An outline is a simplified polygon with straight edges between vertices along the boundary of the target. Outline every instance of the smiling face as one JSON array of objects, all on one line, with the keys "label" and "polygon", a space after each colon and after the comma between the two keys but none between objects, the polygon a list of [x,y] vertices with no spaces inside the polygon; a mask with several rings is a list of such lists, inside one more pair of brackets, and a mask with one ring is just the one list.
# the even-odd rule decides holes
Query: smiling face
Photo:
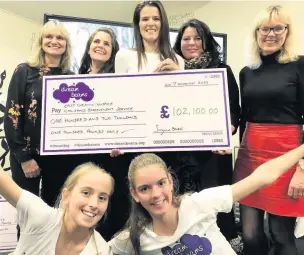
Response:
[{"label": "smiling face", "polygon": [[61,57],[64,53],[66,50],[66,41],[63,35],[60,30],[61,29],[55,28],[49,28],[42,36],[42,48],[46,56],[47,55],[48,55],[52,57]]},{"label": "smiling face", "polygon": [[196,28],[192,27],[187,27],[184,31],[182,36],[181,45],[181,51],[185,59],[191,59],[200,57],[203,52],[203,44],[202,39],[198,34]]},{"label": "smiling face", "polygon": [[103,64],[110,59],[112,52],[112,40],[111,36],[107,33],[102,31],[98,31],[95,35],[90,46],[88,54],[89,54],[92,60],[102,62]]},{"label": "smiling face", "polygon": [[66,189],[63,190],[63,202],[65,205],[66,210],[65,219],[76,228],[90,228],[96,225],[100,220],[103,216],[107,209],[110,195],[112,190],[112,183],[110,177],[106,174],[100,171],[96,170],[88,173],[80,177],[77,183],[74,188],[70,192]]},{"label": "smiling face", "polygon": [[262,23],[259,27],[256,33],[257,33],[257,42],[260,49],[263,55],[268,55],[273,53],[277,51],[282,48],[286,40],[286,38],[288,33],[288,29],[286,24],[281,21],[276,19],[273,19]]},{"label": "smiling face", "polygon": [[136,170],[135,177],[134,188],[131,189],[131,194],[135,201],[141,203],[142,206],[148,211],[152,218],[164,216],[167,212],[173,208],[172,202],[173,198],[173,184],[171,176],[167,174],[167,172],[159,165],[156,164],[152,165],[146,166]]},{"label": "smiling face", "polygon": [[161,27],[161,23],[160,14],[158,8],[153,6],[145,6],[140,12],[140,19],[139,23],[140,33],[144,41],[149,42],[154,42],[158,40],[159,38],[160,31]]}]

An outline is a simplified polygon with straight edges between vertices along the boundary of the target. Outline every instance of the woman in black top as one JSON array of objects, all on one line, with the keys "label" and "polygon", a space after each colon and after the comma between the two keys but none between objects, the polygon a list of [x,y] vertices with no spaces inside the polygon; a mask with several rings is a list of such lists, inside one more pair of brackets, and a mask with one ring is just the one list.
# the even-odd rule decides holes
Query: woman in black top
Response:
[{"label": "woman in black top", "polygon": [[33,53],[30,59],[27,63],[20,64],[15,70],[9,85],[4,123],[5,134],[10,148],[10,160],[12,175],[15,182],[21,187],[37,195],[39,194],[40,177],[42,176],[42,197],[45,202],[52,206],[54,203],[61,186],[57,181],[67,168],[72,169],[71,162],[74,162],[70,156],[39,156],[40,146],[42,83],[42,79],[44,75],[69,75],[73,74],[70,70],[71,45],[68,33],[62,24],[56,21],[48,21],[42,28],[36,42]]},{"label": "woman in black top", "polygon": [[[121,189],[121,187],[125,186],[126,181],[122,172],[124,171],[124,167],[129,163],[130,159],[126,159],[126,154],[114,159],[107,154],[99,154],[85,155],[78,155],[82,160],[83,162],[90,161],[101,166],[111,173],[111,174],[115,180],[115,186],[117,187],[111,197],[111,200],[107,210],[106,216],[104,221],[98,225],[96,229],[106,240],[110,240],[113,235],[120,229],[122,228],[125,222],[124,211],[126,207],[125,204],[129,201],[123,201],[121,198],[127,191]],[[114,73],[115,71],[114,65],[115,61],[115,56],[119,49],[119,45],[117,41],[116,36],[112,29],[108,28],[99,28],[90,36],[87,42],[84,54],[82,58],[81,65],[79,69],[79,74],[93,74]],[[126,167],[125,171],[127,171]]]},{"label": "woman in black top", "polygon": [[[270,6],[257,15],[252,32],[251,58],[249,64],[240,71],[240,84],[242,107],[242,124],[241,128],[242,138],[241,145],[235,167],[235,182],[245,178],[253,172],[255,167],[296,147],[301,143],[304,107],[304,58],[299,58],[294,50],[293,25],[288,14],[279,6]],[[268,213],[269,230],[274,247],[274,254],[279,255],[297,254],[294,233],[296,217],[304,216],[304,186],[304,167],[301,162],[293,167],[272,185],[252,194],[241,201],[241,217],[243,232],[245,255],[268,255],[268,243],[264,231],[264,213]]]},{"label": "woman in black top", "polygon": [[[240,112],[239,99],[239,90],[234,76],[230,66],[222,63],[218,44],[213,37],[209,28],[205,23],[196,19],[192,19],[181,26],[175,42],[174,51],[185,59],[185,69],[225,68],[227,72],[231,119],[231,131],[234,135],[238,128]],[[231,152],[227,151],[192,151],[190,152],[179,152],[175,167],[177,172],[178,178],[180,185],[180,192],[184,193],[188,191],[199,191],[206,188],[227,184],[231,184],[232,180],[232,159]],[[233,213],[228,214],[220,214],[218,219],[221,230],[227,239],[233,244],[233,248],[237,251],[241,251],[240,238],[237,234]]]}]

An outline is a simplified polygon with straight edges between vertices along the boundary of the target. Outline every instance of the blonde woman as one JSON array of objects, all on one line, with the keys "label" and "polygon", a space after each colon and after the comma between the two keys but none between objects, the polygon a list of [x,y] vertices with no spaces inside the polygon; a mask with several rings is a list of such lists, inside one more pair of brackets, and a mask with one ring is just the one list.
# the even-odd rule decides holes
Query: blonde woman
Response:
[{"label": "blonde woman", "polygon": [[5,134],[7,139],[10,151],[10,161],[13,179],[20,187],[37,195],[39,194],[40,172],[42,171],[43,182],[42,197],[49,205],[54,205],[58,193],[67,176],[78,163],[74,161],[72,156],[45,156],[43,157],[39,155],[40,146],[42,94],[42,79],[44,75],[66,75],[73,74],[70,70],[71,45],[68,33],[62,24],[54,20],[47,23],[42,27],[36,41],[32,55],[28,62],[20,64],[14,72],[9,85],[6,108],[4,119]]},{"label": "blonde woman", "polygon": [[[281,6],[271,6],[259,13],[254,22],[251,32],[252,43],[249,52],[251,53],[248,65],[240,71],[240,84],[242,108],[242,120],[244,133],[242,137],[242,141],[235,167],[235,181],[240,181],[248,176],[261,164],[299,146],[302,141],[302,131],[304,108],[304,59],[299,57],[294,48],[294,30],[290,17]],[[298,163],[293,165],[289,170],[270,186],[260,190],[244,198],[240,202],[245,255],[268,255],[268,243],[264,231],[264,213],[268,213],[270,233],[276,255],[283,255],[296,254],[296,248],[294,234],[295,223],[298,216],[304,216],[304,199],[303,195],[304,175],[304,166],[301,159]],[[277,169],[267,169],[272,173]]]},{"label": "blonde woman", "polygon": [[73,255],[77,254],[82,255],[111,255],[110,248],[103,238],[94,230],[95,225],[99,222],[107,210],[109,199],[113,192],[114,186],[114,179],[102,169],[91,163],[86,163],[77,167],[67,179],[58,200],[58,207],[54,208],[50,207],[37,196],[21,188],[0,168],[0,194],[13,206],[17,208],[17,220],[21,230],[21,235],[14,254],[49,255]]}]

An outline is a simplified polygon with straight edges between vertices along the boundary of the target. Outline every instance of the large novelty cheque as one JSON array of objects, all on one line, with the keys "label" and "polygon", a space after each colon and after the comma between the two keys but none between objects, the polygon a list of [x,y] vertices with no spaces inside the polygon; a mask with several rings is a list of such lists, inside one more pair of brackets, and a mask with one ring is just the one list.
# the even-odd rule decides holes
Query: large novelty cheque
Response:
[{"label": "large novelty cheque", "polygon": [[228,149],[232,147],[230,117],[226,70],[222,69],[201,70],[146,74],[123,74],[56,76],[45,76],[43,84],[41,146],[41,155],[93,153],[108,153],[114,148],[118,148],[125,152],[202,150]]}]

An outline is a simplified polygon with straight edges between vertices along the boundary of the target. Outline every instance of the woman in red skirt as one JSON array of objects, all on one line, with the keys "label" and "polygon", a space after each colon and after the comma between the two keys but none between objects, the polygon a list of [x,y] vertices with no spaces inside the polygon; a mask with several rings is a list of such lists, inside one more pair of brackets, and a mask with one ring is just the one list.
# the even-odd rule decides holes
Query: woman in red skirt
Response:
[{"label": "woman in red skirt", "polygon": [[[244,133],[241,132],[242,141],[235,167],[234,176],[235,181],[239,181],[252,173],[256,167],[269,160],[283,154],[299,145],[302,140],[302,130],[304,107],[304,58],[299,57],[294,51],[293,26],[290,19],[281,6],[271,6],[257,15],[252,32],[251,59],[249,65],[243,68],[240,73],[240,85],[242,104],[242,120]],[[267,255],[269,248],[267,238],[264,233],[264,213],[268,213],[270,235],[274,245],[275,255],[296,255],[294,232],[296,218],[304,215],[304,198],[302,192],[304,181],[304,165],[300,163],[292,168],[272,185],[260,190],[245,198],[240,203],[245,255]]]}]

